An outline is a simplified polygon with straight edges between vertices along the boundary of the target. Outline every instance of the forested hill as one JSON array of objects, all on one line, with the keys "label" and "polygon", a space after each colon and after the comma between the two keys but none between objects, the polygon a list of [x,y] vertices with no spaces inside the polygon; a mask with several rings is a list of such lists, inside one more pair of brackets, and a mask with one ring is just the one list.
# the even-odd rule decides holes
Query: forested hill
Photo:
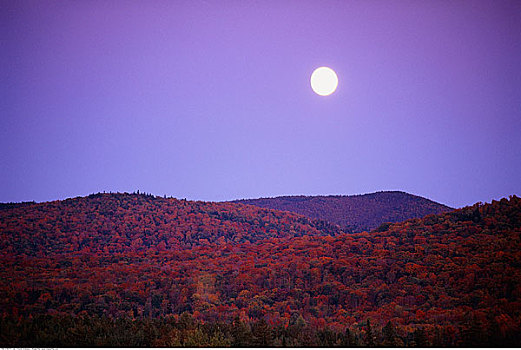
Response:
[{"label": "forested hill", "polygon": [[0,211],[0,346],[62,347],[85,346],[343,346],[356,345],[413,346],[520,346],[521,314],[521,199],[517,197],[388,225],[374,231],[348,234],[335,231],[335,227],[320,228],[304,216],[237,204],[190,202],[139,195],[104,194],[64,201],[27,205]]},{"label": "forested hill", "polygon": [[59,201],[39,203],[29,203],[22,205],[8,204],[0,212],[0,250],[5,251],[13,251],[33,254],[42,249],[65,252],[86,249],[116,252],[134,248],[139,249],[172,249],[179,250],[214,242],[222,244],[228,242],[238,243],[253,242],[272,237],[284,237],[308,235],[337,235],[342,231],[336,226],[324,221],[311,219],[297,214],[237,204],[179,200],[172,198],[165,198],[142,194],[98,194]]},{"label": "forested hill", "polygon": [[368,194],[344,196],[337,195],[333,196],[285,196],[270,198],[249,199],[237,200],[232,202],[254,205],[260,207],[294,212],[312,218],[325,220],[338,225],[346,231],[353,232],[369,231],[386,222],[399,222],[413,218],[419,218],[431,214],[437,214],[453,210],[452,208],[425,198],[398,191],[385,191]]}]

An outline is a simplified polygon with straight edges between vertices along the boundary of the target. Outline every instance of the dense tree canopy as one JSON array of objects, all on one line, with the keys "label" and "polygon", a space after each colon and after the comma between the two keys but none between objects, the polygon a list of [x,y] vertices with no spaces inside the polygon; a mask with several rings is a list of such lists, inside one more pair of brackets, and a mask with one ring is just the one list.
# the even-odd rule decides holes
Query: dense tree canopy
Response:
[{"label": "dense tree canopy", "polygon": [[387,225],[369,233],[345,234],[333,225],[294,214],[230,203],[211,203],[182,201],[142,195],[101,194],[64,201],[10,207],[0,210],[0,307],[3,344],[18,345],[68,344],[70,340],[36,341],[30,344],[16,342],[29,324],[44,333],[48,324],[64,322],[64,318],[73,317],[83,332],[90,332],[99,324],[114,322],[115,330],[127,319],[129,327],[149,327],[157,332],[141,344],[186,345],[329,345],[451,345],[496,344],[519,345],[518,335],[521,327],[521,199],[514,197],[484,205],[480,204],[446,213]]},{"label": "dense tree canopy", "polygon": [[437,214],[452,210],[452,208],[421,197],[398,191],[385,191],[368,194],[345,196],[286,196],[270,198],[248,199],[235,201],[235,203],[249,204],[265,208],[294,212],[311,218],[322,219],[338,225],[346,232],[359,232],[372,230],[387,222],[399,222],[413,218],[420,218],[430,214]]}]

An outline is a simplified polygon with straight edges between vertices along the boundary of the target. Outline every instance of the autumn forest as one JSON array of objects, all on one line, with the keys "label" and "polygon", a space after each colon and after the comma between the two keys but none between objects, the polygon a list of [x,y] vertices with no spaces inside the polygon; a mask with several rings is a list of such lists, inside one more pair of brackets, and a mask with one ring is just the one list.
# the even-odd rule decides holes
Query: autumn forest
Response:
[{"label": "autumn forest", "polygon": [[[99,193],[84,197],[41,203],[0,204],[0,346],[13,346],[336,346],[521,346],[521,199],[515,196],[454,210],[430,201],[402,193],[381,193],[374,197],[355,198],[355,204],[342,197],[264,199],[263,204],[251,202],[206,202],[182,200],[137,193]],[[350,220],[345,208],[356,214],[356,219]]]}]

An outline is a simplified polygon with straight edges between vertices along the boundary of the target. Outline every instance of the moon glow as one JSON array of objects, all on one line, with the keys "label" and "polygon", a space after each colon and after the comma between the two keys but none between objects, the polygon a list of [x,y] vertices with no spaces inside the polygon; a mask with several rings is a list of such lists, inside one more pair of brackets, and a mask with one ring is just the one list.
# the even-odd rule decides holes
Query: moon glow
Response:
[{"label": "moon glow", "polygon": [[326,96],[332,94],[336,89],[338,85],[338,78],[335,72],[331,68],[325,67],[320,67],[315,69],[311,76],[310,82],[312,88],[314,92],[321,96]]}]

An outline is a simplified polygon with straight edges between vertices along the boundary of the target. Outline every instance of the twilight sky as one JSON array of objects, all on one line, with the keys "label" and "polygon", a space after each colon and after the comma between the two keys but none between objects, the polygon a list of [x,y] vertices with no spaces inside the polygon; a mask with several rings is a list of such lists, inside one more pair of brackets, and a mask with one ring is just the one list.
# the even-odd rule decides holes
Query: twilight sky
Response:
[{"label": "twilight sky", "polygon": [[[406,1],[202,1],[21,1],[0,2],[0,202],[61,199],[103,191],[141,191],[181,198],[214,201],[296,194],[358,194],[384,190],[402,190],[457,207],[521,193],[521,1]],[[340,82],[335,94],[323,98],[312,92],[308,79],[315,68],[325,65],[335,69]]]}]

